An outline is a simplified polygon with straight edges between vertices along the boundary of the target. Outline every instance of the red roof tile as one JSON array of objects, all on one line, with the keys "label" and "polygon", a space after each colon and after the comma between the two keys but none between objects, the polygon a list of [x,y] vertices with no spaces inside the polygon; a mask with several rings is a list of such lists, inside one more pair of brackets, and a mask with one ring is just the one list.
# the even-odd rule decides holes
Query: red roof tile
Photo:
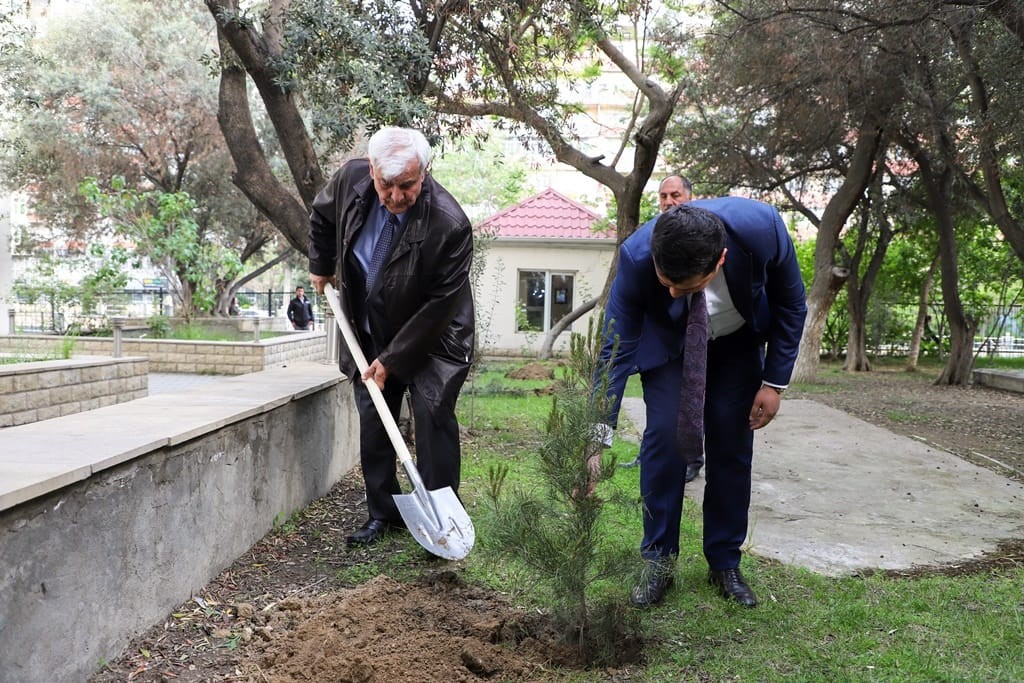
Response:
[{"label": "red roof tile", "polygon": [[542,192],[500,212],[482,221],[478,227],[500,238],[605,239],[614,237],[614,231],[594,233],[592,227],[601,217],[597,213],[550,188]]}]

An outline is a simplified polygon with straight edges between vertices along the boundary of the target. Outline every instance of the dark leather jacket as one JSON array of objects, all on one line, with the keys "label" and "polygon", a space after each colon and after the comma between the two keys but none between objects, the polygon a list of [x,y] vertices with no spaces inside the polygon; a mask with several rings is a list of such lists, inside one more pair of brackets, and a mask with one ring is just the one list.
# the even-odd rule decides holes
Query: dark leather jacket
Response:
[{"label": "dark leather jacket", "polygon": [[[368,294],[351,248],[374,202],[380,202],[370,177],[367,159],[350,160],[339,170],[315,198],[310,218],[309,272],[317,275],[336,276],[344,310],[354,329],[361,329],[363,313],[368,321],[373,345],[379,350],[376,356],[392,377],[413,384],[429,398],[453,406],[473,358],[474,310],[469,276],[473,250],[472,226],[456,200],[428,174],[416,203],[410,209],[406,226],[388,261]],[[343,346],[339,367],[351,378],[357,375],[355,364]]]}]

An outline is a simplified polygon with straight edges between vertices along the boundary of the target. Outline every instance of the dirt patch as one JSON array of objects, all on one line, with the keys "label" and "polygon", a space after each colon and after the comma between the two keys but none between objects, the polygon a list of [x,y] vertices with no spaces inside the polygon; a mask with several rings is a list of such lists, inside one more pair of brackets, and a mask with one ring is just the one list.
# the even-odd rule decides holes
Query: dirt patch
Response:
[{"label": "dirt patch", "polygon": [[534,363],[529,363],[508,372],[506,376],[511,379],[522,380],[550,380],[554,379],[554,369],[550,364]]},{"label": "dirt patch", "polygon": [[415,584],[400,583],[382,575],[357,588],[306,600],[290,600],[282,603],[269,613],[264,627],[270,640],[253,661],[242,665],[242,674],[260,675],[276,683],[296,683],[301,681],[412,682],[450,681],[456,683],[492,678],[503,681],[535,680],[548,662],[564,665],[571,662],[571,652],[549,646],[553,634],[544,632],[544,623],[513,607],[491,592],[465,585],[452,571],[440,571]]},{"label": "dirt patch", "polygon": [[[122,656],[89,679],[93,683],[132,681],[201,681],[403,683],[446,681],[541,681],[550,667],[573,667],[576,651],[565,646],[544,615],[513,606],[502,594],[464,583],[457,573],[457,565],[439,561],[418,548],[412,553],[394,537],[371,549],[349,550],[342,538],[361,524],[366,513],[360,472],[351,472],[325,497],[314,502],[303,514],[283,523],[191,599],[170,612],[167,618],[137,638]],[[367,565],[373,553],[377,558],[404,553],[401,562],[405,574],[418,577],[411,582],[378,575],[361,584],[339,588],[341,570]]]}]

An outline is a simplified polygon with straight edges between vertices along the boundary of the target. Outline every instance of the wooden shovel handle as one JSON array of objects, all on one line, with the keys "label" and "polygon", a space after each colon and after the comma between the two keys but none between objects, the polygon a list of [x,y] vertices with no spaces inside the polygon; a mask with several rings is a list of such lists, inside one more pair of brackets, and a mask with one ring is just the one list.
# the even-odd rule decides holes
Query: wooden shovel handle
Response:
[{"label": "wooden shovel handle", "polygon": [[[407,473],[415,489],[422,487],[422,481],[399,429],[387,405],[381,390],[373,379],[367,379],[363,382],[369,393],[395,450]],[[329,282],[324,288],[324,294],[333,313],[347,347],[354,360],[361,375],[365,373],[369,366],[353,329],[347,317],[342,310],[339,294]]]}]

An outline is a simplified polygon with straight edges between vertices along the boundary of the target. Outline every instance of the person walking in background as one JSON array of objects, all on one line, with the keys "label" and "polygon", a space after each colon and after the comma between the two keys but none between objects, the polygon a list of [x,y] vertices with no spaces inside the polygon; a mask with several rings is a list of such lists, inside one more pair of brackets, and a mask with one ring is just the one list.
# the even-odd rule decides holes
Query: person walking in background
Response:
[{"label": "person walking in background", "polygon": [[[676,206],[688,202],[692,199],[692,183],[688,178],[680,174],[674,174],[664,178],[659,185],[658,198],[659,211],[663,213]],[[704,454],[702,449],[698,451],[693,451],[687,454],[687,459],[684,480],[687,484],[696,478],[704,464]],[[635,467],[640,465],[640,454],[633,461],[620,465],[624,467]]]},{"label": "person walking in background", "polygon": [[[660,602],[674,579],[674,565],[678,550],[687,454],[704,447],[707,459],[703,515],[703,551],[709,567],[708,579],[723,597],[752,608],[758,601],[740,571],[741,547],[747,533],[753,453],[753,431],[767,425],[775,416],[794,367],[806,313],[805,292],[792,240],[778,211],[764,203],[734,196],[681,203],[651,220],[623,242],[606,310],[604,361],[609,361],[609,424],[597,428],[605,446],[610,445],[627,377],[636,372],[641,376],[647,421],[640,449],[644,533],[640,548],[645,567],[629,598],[634,605],[647,606]],[[600,448],[588,449],[589,471],[600,471]],[[611,353],[616,336],[619,350],[612,360]]]},{"label": "person walking in background", "polygon": [[314,326],[314,315],[311,302],[306,298],[303,286],[298,286],[295,291],[295,297],[291,300],[287,309],[287,316],[294,329],[299,330],[312,330]]},{"label": "person walking in background", "polygon": [[[368,159],[351,160],[337,171],[315,199],[310,218],[309,268],[314,288],[320,294],[328,282],[339,288],[343,307],[371,364],[361,378],[375,380],[397,422],[403,394],[409,390],[414,421],[417,466],[428,491],[450,486],[457,493],[460,481],[461,453],[455,403],[471,366],[474,342],[474,310],[469,277],[473,251],[473,236],[470,222],[454,197],[429,175],[431,148],[421,132],[406,128],[382,128],[368,141]],[[352,382],[360,421],[360,458],[366,490],[368,520],[345,540],[350,547],[378,542],[393,527],[404,526],[392,495],[402,492],[396,475],[396,454],[363,381]],[[359,373],[349,353],[343,347],[339,367],[354,381]]]}]

